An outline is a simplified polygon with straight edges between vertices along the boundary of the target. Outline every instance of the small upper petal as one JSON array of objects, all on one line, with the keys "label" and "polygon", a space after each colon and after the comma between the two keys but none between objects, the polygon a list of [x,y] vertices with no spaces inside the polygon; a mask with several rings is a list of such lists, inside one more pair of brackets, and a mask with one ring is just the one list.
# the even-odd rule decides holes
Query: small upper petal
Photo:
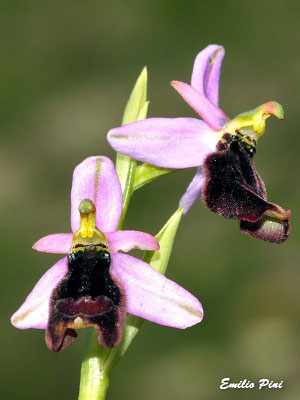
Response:
[{"label": "small upper petal", "polygon": [[57,234],[51,234],[44,237],[40,239],[33,245],[33,249],[34,249],[41,252],[51,253],[64,254],[68,254],[70,250],[72,244],[73,234],[71,233],[59,233]]},{"label": "small upper petal", "polygon": [[48,323],[49,311],[49,301],[53,290],[67,273],[67,258],[65,257],[52,266],[42,277],[35,286],[22,305],[14,314],[11,319],[11,323],[16,327],[20,329],[36,328],[37,329],[46,329]]},{"label": "small upper petal", "polygon": [[122,251],[127,252],[133,249],[148,250],[159,250],[159,245],[157,239],[151,235],[143,232],[130,230],[126,231],[117,231],[109,233],[105,233],[108,240],[110,249],[113,254],[121,250]]},{"label": "small upper petal", "polygon": [[168,279],[152,268],[149,264],[128,255],[119,253],[113,256],[113,260],[111,274],[121,281],[126,293],[127,299],[127,311],[132,314],[162,325],[170,326],[183,329],[193,325],[201,321],[203,317],[203,310],[200,302],[190,293],[174,282]]},{"label": "small upper petal", "polygon": [[110,130],[107,138],[110,144],[116,151],[127,155],[137,160],[161,167],[168,168],[184,168],[197,166],[201,165],[206,156],[213,151],[215,151],[216,137],[213,132],[203,121],[192,118],[150,118]]},{"label": "small upper petal", "polygon": [[191,86],[183,82],[177,81],[172,81],[171,84],[178,92],[183,98],[203,119],[214,131],[218,131],[222,129],[228,119],[225,113],[201,93],[195,89]]},{"label": "small upper petal", "polygon": [[219,81],[222,62],[225,52],[224,47],[217,45],[209,45],[197,55],[194,64],[191,81],[191,86],[206,97],[214,104],[218,107],[219,99]]},{"label": "small upper petal", "polygon": [[108,158],[103,156],[93,156],[86,159],[76,167],[74,171],[71,195],[71,224],[73,233],[80,228],[80,215],[78,209],[80,202],[84,199],[89,199],[93,201],[96,207],[96,226],[103,232],[108,232],[115,231],[117,227],[122,211],[123,202],[122,197],[122,192],[119,180],[112,161]]},{"label": "small upper petal", "polygon": [[205,180],[202,172],[202,168],[200,167],[199,167],[197,172],[187,189],[183,196],[181,198],[179,203],[179,207],[183,207],[183,214],[185,215],[196,201],[201,197],[202,188]]}]

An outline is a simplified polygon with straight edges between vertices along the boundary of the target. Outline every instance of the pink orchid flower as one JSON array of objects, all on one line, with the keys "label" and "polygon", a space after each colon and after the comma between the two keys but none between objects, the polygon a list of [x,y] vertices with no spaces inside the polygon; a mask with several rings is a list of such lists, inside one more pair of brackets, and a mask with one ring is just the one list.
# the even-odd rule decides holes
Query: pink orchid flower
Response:
[{"label": "pink orchid flower", "polygon": [[184,208],[185,214],[200,196],[210,210],[227,218],[239,220],[242,232],[273,243],[280,243],[286,240],[290,232],[289,218],[291,213],[274,204],[267,201],[267,194],[264,183],[255,168],[253,161],[257,140],[264,132],[266,119],[271,115],[283,120],[283,108],[276,102],[269,102],[230,120],[218,106],[219,88],[219,80],[222,62],[225,52],[223,47],[218,45],[209,45],[196,56],[190,84],[172,80],[171,84],[183,98],[203,119],[187,118],[150,118],[110,130],[107,137],[110,144],[115,150],[137,160],[160,167],[175,169],[198,167],[198,171],[178,204]]},{"label": "pink orchid flower", "polygon": [[12,324],[19,329],[46,329],[46,343],[51,350],[58,352],[69,346],[77,335],[75,330],[88,326],[95,327],[100,344],[110,348],[118,344],[120,340],[124,323],[127,312],[159,324],[183,329],[200,322],[203,316],[203,310],[199,301],[187,291],[155,270],[149,264],[119,251],[127,252],[132,249],[151,250],[159,250],[158,241],[149,234],[137,231],[117,231],[123,204],[121,187],[112,161],[104,156],[88,157],[75,168],[71,194],[71,221],[72,233],[64,233],[48,235],[34,244],[33,248],[42,252],[68,254],[46,272],[33,289],[17,312],[11,317]]}]

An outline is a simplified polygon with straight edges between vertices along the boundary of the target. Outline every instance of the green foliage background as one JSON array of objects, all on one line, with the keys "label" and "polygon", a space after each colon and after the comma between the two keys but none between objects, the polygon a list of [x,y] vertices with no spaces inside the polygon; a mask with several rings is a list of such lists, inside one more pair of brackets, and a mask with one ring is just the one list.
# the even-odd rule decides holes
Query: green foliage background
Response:
[{"label": "green foliage background", "polygon": [[[268,120],[266,134],[260,141],[255,162],[267,186],[270,200],[292,211],[292,233],[287,242],[279,246],[262,242],[239,233],[238,224],[210,213],[199,201],[182,221],[168,269],[167,275],[195,294],[203,302],[205,317],[202,323],[183,332],[146,322],[134,343],[113,374],[108,399],[150,400],[154,398],[167,400],[232,399],[274,399],[295,400],[299,398],[299,206],[299,113],[296,95],[299,87],[299,1],[284,1],[146,1],[32,1],[2,0],[0,4],[0,86],[0,146],[1,284],[1,398],[29,400],[74,399],[77,395],[84,331],[69,349],[57,355],[50,353],[44,344],[44,332],[35,330],[21,331],[9,325],[9,317],[20,305],[37,280],[60,257],[36,253],[30,248],[38,238],[49,233],[69,231],[71,178],[73,168],[88,155],[103,154],[115,157],[105,139],[108,129],[119,125],[127,99],[134,83],[143,66],[148,65],[150,107],[149,116],[197,116],[168,84],[171,79],[189,81],[195,55],[209,43],[223,44],[226,49],[221,78],[220,105],[232,117],[269,100],[277,100],[285,107],[285,121]],[[173,212],[194,171],[190,169],[160,179],[137,192],[132,200],[126,226],[155,234]],[[246,378],[256,382],[261,378],[284,380],[285,388],[281,390],[220,391],[219,386],[223,376],[238,381]]]}]

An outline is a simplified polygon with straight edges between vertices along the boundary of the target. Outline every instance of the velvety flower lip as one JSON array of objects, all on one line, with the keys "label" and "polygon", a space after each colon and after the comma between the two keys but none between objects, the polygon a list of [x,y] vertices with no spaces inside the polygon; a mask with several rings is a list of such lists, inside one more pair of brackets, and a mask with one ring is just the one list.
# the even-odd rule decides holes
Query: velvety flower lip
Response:
[{"label": "velvety flower lip", "polygon": [[260,176],[255,169],[253,162],[253,156],[249,155],[249,151],[243,147],[242,143],[229,137],[229,142],[223,150],[218,151],[207,157],[204,168],[205,183],[202,192],[203,201],[210,210],[223,216],[230,219],[236,219],[240,221],[241,231],[245,233],[272,243],[280,243],[287,239],[290,232],[290,227],[288,219],[291,215],[290,211],[284,211],[281,207],[267,201],[267,193],[263,182]]},{"label": "velvety flower lip", "polygon": [[[211,170],[207,164],[209,160],[217,158],[219,165],[223,165],[221,159],[228,161],[232,146],[226,142],[226,137],[238,139],[241,145],[248,151],[242,155],[253,158],[258,138],[264,133],[266,119],[271,115],[283,120],[283,110],[280,104],[270,101],[248,112],[240,114],[231,121],[219,107],[219,81],[222,62],[225,52],[222,46],[214,44],[208,46],[198,54],[195,60],[190,84],[173,80],[171,84],[189,105],[202,117],[203,121],[192,118],[150,118],[112,129],[108,133],[107,138],[110,144],[116,151],[143,162],[166,168],[180,168],[199,167],[196,174],[179,203],[183,207],[185,215],[192,205],[201,197],[210,210],[226,217],[239,220],[242,232],[264,240],[276,243],[282,243],[288,237],[290,230],[289,221],[290,211],[284,211],[280,206],[267,206],[273,208],[273,214],[269,215],[271,211],[260,212],[266,205],[267,201],[266,190],[263,196],[260,192],[263,183],[256,170],[253,161],[247,163],[248,172],[243,167],[238,178],[228,174],[224,176],[225,169],[221,167],[215,174],[222,183],[224,200],[222,204],[211,204],[207,195],[207,190],[203,194],[203,187],[212,189]],[[248,218],[242,219],[242,213],[233,213],[229,216],[224,209],[225,202],[229,209],[233,200],[235,204],[241,203],[243,199],[237,197],[237,193],[243,193],[254,202],[245,201],[243,205],[244,213],[249,206]],[[250,191],[242,182],[246,183],[248,174],[258,176],[256,184]],[[235,165],[231,164],[231,168],[238,170],[241,166],[241,155],[235,158]],[[235,185],[236,189],[229,200],[229,191],[224,189],[229,182],[229,188]],[[264,204],[261,210],[255,209],[258,204]],[[228,180],[236,179],[235,183]]]},{"label": "velvety flower lip", "polygon": [[[128,255],[118,253],[136,248],[144,250],[159,250],[158,240],[146,233],[137,231],[116,231],[122,210],[122,191],[113,163],[104,156],[88,157],[74,169],[71,197],[71,213],[72,233],[53,234],[44,237],[34,244],[33,248],[39,251],[69,255],[57,262],[46,272],[35,286],[25,301],[12,317],[11,321],[14,326],[20,329],[34,328],[39,329],[46,329],[46,341],[49,348],[54,351],[60,351],[69,346],[76,336],[76,329],[90,325],[96,328],[100,344],[109,347],[116,345],[120,339],[126,311],[154,322],[182,329],[201,321],[203,314],[201,303],[191,294],[153,269],[149,264]],[[103,315],[109,315],[115,326],[111,329],[103,329],[104,319]],[[84,286],[80,283],[82,278],[78,271],[83,268],[83,277],[87,268],[95,275],[84,279]],[[102,279],[111,282],[108,287],[102,285]],[[99,263],[105,267],[95,268]],[[104,274],[102,278],[99,274],[102,269]],[[99,288],[95,283],[98,279],[100,283]],[[79,297],[78,290],[83,294]]]}]

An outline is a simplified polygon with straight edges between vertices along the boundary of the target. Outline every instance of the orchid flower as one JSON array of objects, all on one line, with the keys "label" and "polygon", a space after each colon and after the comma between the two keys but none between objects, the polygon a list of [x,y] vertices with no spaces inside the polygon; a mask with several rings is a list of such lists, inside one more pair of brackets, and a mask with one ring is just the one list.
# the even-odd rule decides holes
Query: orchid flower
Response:
[{"label": "orchid flower", "polygon": [[33,289],[23,304],[11,319],[13,326],[22,329],[33,328],[46,330],[46,344],[52,351],[58,352],[69,346],[77,335],[76,329],[91,326],[95,327],[99,343],[109,348],[117,345],[120,340],[125,319],[127,312],[159,324],[183,329],[202,321],[203,311],[200,302],[190,293],[152,268],[149,264],[123,253],[135,248],[145,250],[158,250],[159,246],[157,240],[149,234],[137,231],[117,231],[123,204],[121,187],[112,161],[104,156],[88,157],[75,168],[71,194],[71,221],[72,233],[53,234],[42,238],[32,246],[36,250],[51,253],[68,254],[46,272]]},{"label": "orchid flower", "polygon": [[186,213],[198,198],[202,197],[205,204],[210,210],[227,218],[239,220],[242,232],[273,243],[280,243],[286,240],[290,231],[289,217],[291,213],[274,204],[267,201],[267,194],[264,183],[255,168],[253,160],[258,138],[265,132],[265,121],[271,115],[283,120],[283,110],[280,104],[272,101],[264,104],[253,110],[240,114],[231,120],[226,115],[218,106],[219,80],[222,61],[225,53],[224,48],[218,45],[209,45],[196,56],[190,84],[172,80],[171,84],[183,98],[203,119],[187,118],[150,118],[110,130],[107,137],[110,144],[115,150],[139,161],[160,167],[175,169],[198,167],[196,174],[179,203]]}]

